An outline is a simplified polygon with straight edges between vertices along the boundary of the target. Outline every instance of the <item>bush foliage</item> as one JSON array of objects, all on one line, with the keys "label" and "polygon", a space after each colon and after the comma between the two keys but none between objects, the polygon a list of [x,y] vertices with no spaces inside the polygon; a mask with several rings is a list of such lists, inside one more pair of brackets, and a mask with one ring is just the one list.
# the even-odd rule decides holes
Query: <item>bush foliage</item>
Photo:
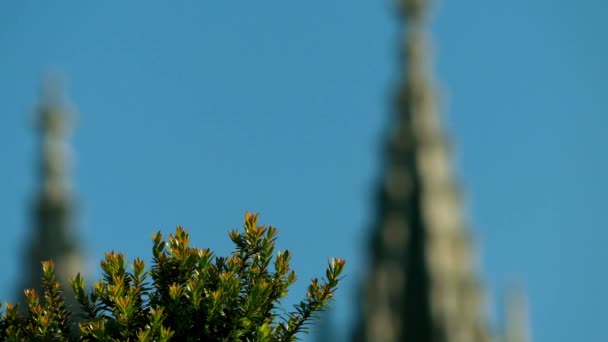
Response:
[{"label": "bush foliage", "polygon": [[258,214],[245,213],[244,231],[230,231],[229,235],[236,247],[230,256],[216,257],[210,250],[189,247],[189,236],[181,226],[166,241],[160,232],[153,235],[153,265],[149,270],[141,259],[135,259],[129,268],[123,254],[109,251],[101,263],[104,278],[93,283],[91,291],[85,291],[85,280],[79,273],[72,281],[72,288],[81,309],[66,308],[60,285],[56,280],[53,261],[43,261],[42,298],[32,289],[25,290],[26,308],[21,310],[16,305],[6,304],[4,311],[0,316],[0,339],[11,341],[200,341],[294,341],[299,333],[304,331],[316,314],[326,308],[338,285],[345,263],[344,259],[331,259],[323,280],[313,279],[308,286],[306,297],[289,312],[282,308],[281,302],[296,279],[295,272],[289,268],[291,254],[287,251],[275,253],[276,228],[257,225]]}]

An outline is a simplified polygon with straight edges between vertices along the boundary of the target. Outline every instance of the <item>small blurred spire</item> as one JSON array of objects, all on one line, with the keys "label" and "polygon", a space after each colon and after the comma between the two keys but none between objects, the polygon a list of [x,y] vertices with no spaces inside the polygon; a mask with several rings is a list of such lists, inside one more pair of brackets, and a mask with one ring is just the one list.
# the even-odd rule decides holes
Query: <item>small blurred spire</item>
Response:
[{"label": "small blurred spire", "polygon": [[528,321],[528,305],[527,300],[523,291],[520,287],[511,287],[507,293],[505,312],[505,336],[504,338],[505,342],[530,342],[530,335]]},{"label": "small blurred spire", "polygon": [[[36,108],[36,128],[39,134],[39,185],[33,205],[31,229],[28,236],[29,240],[24,253],[24,266],[22,272],[22,282],[19,288],[19,298],[23,298],[21,291],[26,288],[40,289],[41,261],[51,259],[55,262],[57,279],[62,283],[64,291],[70,294],[69,279],[81,270],[81,258],[80,251],[73,227],[74,221],[74,212],[70,183],[70,151],[68,141],[72,126],[74,112],[63,94],[63,82],[59,74],[52,74],[44,79],[39,103]],[[66,295],[67,305],[72,307],[76,304],[71,295]]]}]

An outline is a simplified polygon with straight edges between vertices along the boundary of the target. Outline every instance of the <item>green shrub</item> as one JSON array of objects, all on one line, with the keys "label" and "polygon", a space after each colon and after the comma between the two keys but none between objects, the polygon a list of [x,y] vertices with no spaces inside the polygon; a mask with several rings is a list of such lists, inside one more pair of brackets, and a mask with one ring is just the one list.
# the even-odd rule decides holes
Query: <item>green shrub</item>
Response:
[{"label": "green shrub", "polygon": [[[81,307],[77,314],[70,314],[64,303],[59,283],[55,280],[53,261],[43,261],[42,300],[34,290],[25,290],[27,310],[19,310],[17,305],[6,304],[4,312],[0,316],[0,339],[11,341],[205,341],[294,341],[298,333],[305,331],[315,314],[326,308],[338,285],[345,263],[344,259],[330,259],[324,280],[313,279],[308,287],[306,297],[290,313],[282,309],[281,301],[297,278],[290,268],[290,251],[278,252],[273,262],[276,228],[257,225],[257,214],[245,213],[244,232],[230,231],[229,235],[236,247],[229,257],[216,257],[210,250],[189,247],[189,235],[180,227],[165,241],[160,232],[153,235],[153,266],[148,270],[142,260],[136,258],[128,271],[124,255],[113,252],[107,253],[101,264],[103,278],[93,284],[90,293],[85,292],[85,279],[79,274],[72,281],[72,288]],[[70,321],[79,321],[76,326]]]}]

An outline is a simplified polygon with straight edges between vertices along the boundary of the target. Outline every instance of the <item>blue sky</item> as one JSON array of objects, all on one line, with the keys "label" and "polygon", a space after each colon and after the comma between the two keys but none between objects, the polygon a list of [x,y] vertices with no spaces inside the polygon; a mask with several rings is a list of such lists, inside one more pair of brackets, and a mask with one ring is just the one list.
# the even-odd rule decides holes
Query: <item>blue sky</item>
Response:
[{"label": "blue sky", "polygon": [[[92,266],[109,249],[124,251],[130,258],[150,255],[152,232],[159,229],[169,233],[177,224],[187,227],[196,246],[231,251],[226,229],[240,227],[245,210],[260,211],[262,222],[280,227],[279,247],[293,250],[293,265],[302,280],[294,289],[293,300],[303,295],[305,281],[320,273],[330,255],[348,259],[347,277],[336,304],[335,321],[346,330],[355,308],[353,303],[373,206],[371,197],[380,168],[379,152],[390,111],[388,101],[396,66],[396,27],[390,1],[291,1],[239,2],[239,4],[186,1],[169,5],[156,1],[106,1],[102,3],[3,1],[0,5],[0,224],[2,231],[0,298],[12,296],[27,225],[26,209],[35,189],[36,146],[31,121],[42,75],[50,69],[63,71],[68,84],[68,95],[79,111],[73,146],[75,154],[74,185],[79,202],[79,228]],[[432,25],[435,71],[442,93],[444,122],[454,143],[455,170],[465,190],[467,217],[478,244],[479,272],[488,292],[491,317],[499,316],[501,296],[510,284],[521,283],[530,301],[531,326],[536,341],[605,341],[604,318],[608,316],[608,278],[605,268],[608,219],[604,208],[608,169],[606,158],[608,51],[605,15],[608,5],[602,1],[515,0],[511,1],[442,1],[435,6]]]}]

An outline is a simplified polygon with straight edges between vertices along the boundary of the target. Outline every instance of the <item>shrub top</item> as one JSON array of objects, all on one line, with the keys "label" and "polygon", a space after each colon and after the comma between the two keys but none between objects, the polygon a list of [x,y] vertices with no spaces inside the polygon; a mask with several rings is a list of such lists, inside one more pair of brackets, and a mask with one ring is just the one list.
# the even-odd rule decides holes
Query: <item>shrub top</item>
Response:
[{"label": "shrub top", "polygon": [[34,289],[25,289],[26,307],[19,311],[19,305],[6,304],[4,312],[0,314],[0,339],[11,341],[200,341],[294,341],[298,333],[304,332],[315,315],[327,307],[337,288],[345,263],[343,259],[330,259],[323,279],[312,279],[307,289],[306,297],[287,312],[280,303],[297,277],[290,267],[291,254],[286,250],[275,253],[276,227],[258,225],[258,214],[245,213],[243,231],[233,230],[228,233],[236,247],[230,256],[223,257],[215,256],[211,250],[189,247],[189,234],[180,226],[165,240],[159,231],[153,235],[153,266],[148,269],[143,261],[137,257],[129,266],[122,253],[108,252],[100,263],[103,273],[102,279],[94,282],[90,291],[85,291],[85,279],[79,274],[70,282],[80,308],[66,308],[60,284],[56,281],[53,261],[42,261],[42,299]]}]

